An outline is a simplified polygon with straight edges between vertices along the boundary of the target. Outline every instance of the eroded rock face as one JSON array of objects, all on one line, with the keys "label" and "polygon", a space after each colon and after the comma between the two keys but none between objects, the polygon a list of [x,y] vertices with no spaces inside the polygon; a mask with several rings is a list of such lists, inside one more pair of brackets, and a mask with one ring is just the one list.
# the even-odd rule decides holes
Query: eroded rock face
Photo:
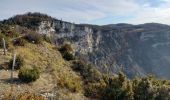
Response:
[{"label": "eroded rock face", "polygon": [[110,73],[110,74],[115,73],[121,71],[125,72],[127,76],[132,77],[136,75],[140,76],[144,76],[151,73],[159,77],[163,77],[170,78],[169,69],[170,71],[170,52],[169,54],[170,48],[170,27],[165,25],[157,24],[153,24],[135,25],[137,26],[126,24],[122,24],[103,26],[83,25],[79,25],[62,21],[56,20],[57,21],[50,22],[46,21],[41,23],[37,31],[43,34],[47,34],[52,33],[53,37],[58,45],[65,43],[70,43],[74,49],[75,54],[84,58],[94,64],[97,68],[103,72]]},{"label": "eroded rock face", "polygon": [[65,22],[59,21],[50,22],[48,21],[45,21],[41,22],[39,27],[37,31],[37,32],[41,34],[45,34],[47,35],[52,34],[57,42],[58,44],[62,44],[66,42],[71,43],[74,48],[75,52],[80,52],[78,53],[86,54],[92,52],[93,52],[93,35],[92,37],[93,32],[92,28],[85,26],[79,26],[72,23]]}]

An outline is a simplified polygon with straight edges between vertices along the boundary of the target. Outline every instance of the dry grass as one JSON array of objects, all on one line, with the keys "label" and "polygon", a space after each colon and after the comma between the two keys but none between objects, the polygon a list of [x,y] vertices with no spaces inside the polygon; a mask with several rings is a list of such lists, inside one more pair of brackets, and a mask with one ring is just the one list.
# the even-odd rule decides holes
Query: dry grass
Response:
[{"label": "dry grass", "polygon": [[[71,95],[73,95],[82,94],[82,83],[81,78],[69,67],[71,66],[70,63],[64,60],[61,55],[55,48],[55,46],[50,44],[46,42],[43,42],[43,44],[37,45],[29,43],[28,42],[25,46],[19,47],[21,46],[15,47],[15,50],[17,54],[17,55],[21,55],[24,58],[25,64],[24,68],[25,67],[35,67],[39,68],[41,72],[40,77],[36,82],[31,83],[27,84],[22,84],[18,79],[13,85],[15,90],[19,91],[20,92],[18,93],[27,91],[31,93],[43,93],[53,91],[55,86],[56,90],[55,91],[59,91],[57,90],[58,89],[67,89],[69,90],[68,93],[76,92]],[[10,91],[10,84],[5,80],[9,80],[10,74],[10,72],[6,70],[0,70],[0,93],[5,92],[1,90]],[[12,45],[11,47],[10,45],[8,54],[5,57],[2,53],[2,50],[0,50],[0,65],[1,65],[5,62],[9,62],[9,61],[12,57],[12,52],[14,48]],[[17,75],[19,73],[16,71],[14,73],[15,75],[16,80],[18,77]]]}]

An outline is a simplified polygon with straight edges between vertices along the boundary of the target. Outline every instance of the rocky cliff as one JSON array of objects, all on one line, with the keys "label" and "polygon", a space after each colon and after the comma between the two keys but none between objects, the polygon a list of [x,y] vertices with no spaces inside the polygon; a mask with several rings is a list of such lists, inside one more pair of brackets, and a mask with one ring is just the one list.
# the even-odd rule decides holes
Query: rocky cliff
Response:
[{"label": "rocky cliff", "polygon": [[52,34],[52,36],[55,40],[58,45],[66,43],[70,43],[74,49],[77,56],[80,56],[94,64],[97,68],[103,72],[112,74],[121,71],[125,72],[129,77],[137,76],[143,76],[147,74],[153,74],[159,77],[163,77],[170,78],[169,70],[170,60],[170,56],[169,52],[170,46],[170,28],[169,26],[153,23],[141,25],[137,25],[121,24],[101,26],[85,25],[79,25],[62,21],[56,20],[52,22],[42,21],[38,28],[37,32],[44,34]]},{"label": "rocky cliff", "polygon": [[[46,34],[59,46],[65,43],[70,43],[74,49],[75,55],[84,59],[90,62],[96,66],[99,70],[105,73],[113,74],[122,71],[129,77],[140,76],[144,76],[147,74],[153,74],[159,77],[170,78],[169,69],[170,71],[170,52],[169,54],[170,48],[170,26],[155,23],[151,23],[139,25],[121,24],[115,24],[100,26],[94,25],[80,24],[76,24],[63,21],[52,18],[45,19],[46,15],[43,19],[39,20],[33,24],[35,31],[41,34]],[[16,24],[22,25],[16,21],[15,25]],[[24,23],[25,28],[26,27]]]}]

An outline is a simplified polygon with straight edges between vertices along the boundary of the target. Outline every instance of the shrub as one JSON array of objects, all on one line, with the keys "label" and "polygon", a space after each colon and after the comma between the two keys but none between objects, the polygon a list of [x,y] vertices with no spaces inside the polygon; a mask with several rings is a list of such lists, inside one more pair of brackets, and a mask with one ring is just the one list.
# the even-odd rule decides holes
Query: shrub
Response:
[{"label": "shrub", "polygon": [[32,34],[34,33],[29,33],[31,34],[27,34],[25,37],[25,39],[29,42],[37,44],[41,44],[43,40],[43,39],[42,35],[41,35],[37,33]]},{"label": "shrub", "polygon": [[81,61],[74,61],[73,64],[72,69],[80,73],[81,76],[87,81],[92,81],[90,82],[94,81],[92,82],[99,81],[100,80],[102,76],[100,72],[94,68],[95,67],[89,64],[85,64],[85,62]]},{"label": "shrub", "polygon": [[126,84],[125,77],[121,74],[119,74],[119,76],[114,78],[110,78],[106,81],[108,81],[106,87],[103,92],[102,95],[101,100],[111,100],[109,99],[118,100],[129,100],[127,99],[126,98],[126,97],[124,93],[125,93],[125,84],[126,86],[125,82]]},{"label": "shrub", "polygon": [[78,72],[82,72],[84,69],[86,65],[83,61],[79,60],[81,61],[74,61],[73,63],[73,67],[72,65],[73,70],[77,71]]},{"label": "shrub", "polygon": [[162,86],[157,89],[157,94],[155,98],[155,100],[170,100],[170,93],[169,95],[170,91],[170,88],[165,86]]},{"label": "shrub", "polygon": [[59,50],[61,53],[70,52],[74,51],[73,50],[70,44],[65,44],[62,46],[61,47]]},{"label": "shrub", "polygon": [[92,66],[80,60],[76,60],[78,61],[73,61],[73,64],[72,69],[75,71],[80,73],[80,74],[84,79],[84,90],[85,96],[95,98],[99,98],[102,92],[106,86],[106,84],[104,80],[101,78],[103,78],[100,72],[95,69],[94,66]]},{"label": "shrub", "polygon": [[[63,75],[59,77],[61,78],[57,81],[57,85],[63,88],[66,88],[72,92],[79,92],[83,89],[82,88],[80,80],[76,78],[72,78],[70,75],[70,77],[63,74]],[[75,80],[79,80],[79,81],[75,81]]]},{"label": "shrub", "polygon": [[85,96],[95,98],[99,98],[102,92],[106,86],[105,82],[103,81],[99,82],[93,83],[88,83],[85,87]]},{"label": "shrub", "polygon": [[[24,64],[24,59],[19,55],[16,57],[14,69],[17,70],[21,68]],[[13,57],[9,62],[9,69],[12,69],[13,61]]]},{"label": "shrub", "polygon": [[71,91],[74,92],[79,92],[81,89],[81,85],[79,84],[75,81],[67,81],[67,84],[64,85]]},{"label": "shrub", "polygon": [[21,93],[17,96],[17,100],[45,100],[45,98],[43,96],[34,94],[32,93]]},{"label": "shrub", "polygon": [[0,33],[0,48],[3,48],[3,43],[2,38],[6,39],[5,40],[6,46],[7,49],[9,46],[9,39],[4,35]]},{"label": "shrub", "polygon": [[74,60],[75,58],[71,52],[73,51],[72,47],[70,46],[72,45],[67,44],[63,45],[60,49],[59,47],[59,50],[62,55],[62,56],[64,59],[69,61],[70,60]]},{"label": "shrub", "polygon": [[27,83],[35,81],[40,77],[40,73],[38,69],[36,68],[31,69],[23,68],[21,69],[20,70],[18,76],[21,81]]},{"label": "shrub", "polygon": [[73,56],[74,55],[68,52],[66,52],[62,54],[63,58],[68,61],[73,60],[76,58]]},{"label": "shrub", "polygon": [[8,31],[6,34],[6,36],[13,38],[20,36],[18,35],[20,34],[14,31]]},{"label": "shrub", "polygon": [[45,100],[45,98],[43,96],[32,93],[27,92],[16,94],[15,95],[11,93],[5,92],[4,96],[0,99],[3,100]]},{"label": "shrub", "polygon": [[[72,68],[74,68],[72,69],[80,73],[81,76],[85,79],[89,81],[88,79],[91,75],[90,71],[91,69],[91,67],[86,64],[82,61],[74,61],[73,64]],[[93,77],[93,76],[92,75],[92,77]]]},{"label": "shrub", "polygon": [[18,46],[25,46],[26,42],[24,39],[20,38],[16,39],[14,42],[13,40],[13,45]]},{"label": "shrub", "polygon": [[154,90],[154,89],[152,85],[153,85],[149,78],[150,77],[148,77],[144,78],[140,79],[140,80],[136,86],[132,88],[134,89],[134,99],[137,100],[153,100],[154,98],[154,93],[155,95]]}]

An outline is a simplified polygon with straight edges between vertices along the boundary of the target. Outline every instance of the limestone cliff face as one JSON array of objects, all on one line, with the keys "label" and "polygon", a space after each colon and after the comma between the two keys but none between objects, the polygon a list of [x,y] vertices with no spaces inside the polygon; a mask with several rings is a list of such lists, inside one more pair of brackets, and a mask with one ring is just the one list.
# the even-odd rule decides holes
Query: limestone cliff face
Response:
[{"label": "limestone cliff face", "polygon": [[[72,44],[73,47],[75,51],[75,53],[78,52],[83,54],[87,54],[88,53],[93,52],[93,46],[94,42],[93,37],[93,32],[92,28],[85,26],[79,26],[75,24],[61,21],[57,20],[53,22],[45,21],[43,21],[41,22],[39,27],[37,31],[38,33],[43,34],[52,35],[54,39],[55,37],[56,42],[58,45],[62,44],[66,42]],[[100,41],[98,40],[97,40],[98,42]]]},{"label": "limestone cliff face", "polygon": [[125,72],[127,76],[132,77],[137,75],[140,76],[144,76],[151,73],[157,75],[155,76],[161,77],[170,78],[169,70],[170,60],[170,55],[168,49],[170,52],[170,27],[165,25],[157,24],[153,24],[135,25],[137,26],[126,24],[122,24],[102,26],[84,25],[80,25],[66,22],[58,20],[52,22],[44,21],[42,22],[37,30],[38,33],[44,34],[51,35],[57,43],[56,45],[60,45],[66,43],[70,43],[74,49],[75,55],[82,57],[86,60],[90,61],[92,64],[96,65],[97,68],[103,72],[112,74],[121,71]]},{"label": "limestone cliff face", "polygon": [[159,77],[164,77],[170,79],[170,73],[169,75],[170,65],[170,26],[161,24],[151,23],[139,25],[121,24],[114,24],[101,26],[93,25],[76,24],[58,20],[47,15],[38,13],[27,13],[29,14],[15,16],[7,20],[0,22],[0,28],[4,24],[13,25],[17,25],[21,27],[21,32],[23,29],[26,30],[35,31],[41,34],[46,34],[59,46],[65,43],[70,43],[74,49],[75,55],[80,57],[84,60],[90,61],[93,64],[101,71],[103,72],[112,74],[121,71],[123,71],[127,76],[132,77],[137,76],[135,75],[143,76],[151,73]]},{"label": "limestone cliff face", "polygon": [[[99,26],[93,27],[95,26],[85,25],[79,25],[71,23],[56,20],[52,22],[45,21],[41,22],[41,23],[37,31],[38,32],[42,34],[52,35],[53,39],[54,37],[56,42],[58,46],[59,45],[66,43],[70,43],[74,49],[75,54],[84,58],[92,63],[97,66],[98,69],[104,72],[111,73],[115,73],[124,70],[130,77],[130,74],[134,75],[135,74],[143,75],[142,69],[136,64],[134,64],[135,68],[140,69],[139,73],[135,70],[134,72],[131,68],[124,69],[126,68],[124,63],[132,63],[133,61],[131,55],[124,55],[125,52],[129,52],[126,49],[128,44],[124,38],[124,34],[120,32],[117,30],[115,31],[111,29],[107,30],[106,30]],[[124,61],[120,61],[124,59],[127,59]]]}]

